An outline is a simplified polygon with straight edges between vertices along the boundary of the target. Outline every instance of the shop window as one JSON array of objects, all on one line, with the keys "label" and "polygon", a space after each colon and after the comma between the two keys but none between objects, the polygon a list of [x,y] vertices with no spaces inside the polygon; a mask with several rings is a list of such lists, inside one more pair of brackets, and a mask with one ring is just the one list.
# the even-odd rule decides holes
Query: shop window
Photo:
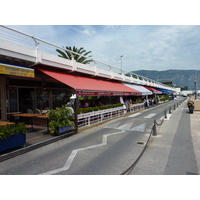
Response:
[{"label": "shop window", "polygon": [[53,108],[60,107],[63,105],[68,104],[66,103],[70,101],[70,91],[65,89],[61,90],[55,89],[52,90],[53,100]]},{"label": "shop window", "polygon": [[34,104],[35,103],[34,100],[34,89],[32,88],[19,88],[19,111],[23,113],[27,113],[29,109],[29,112],[33,112]]},{"label": "shop window", "polygon": [[36,92],[36,109],[41,110],[39,111],[45,110],[49,110],[50,108],[50,103],[49,105],[50,98],[50,94],[51,90],[45,88],[41,89],[43,88],[39,89],[37,89]]},{"label": "shop window", "polygon": [[30,79],[29,80],[25,79],[9,79],[9,85],[16,86],[24,86],[24,85],[28,86],[32,87],[30,86],[35,87],[35,86],[38,87],[42,87],[42,83],[41,81],[37,81]]},{"label": "shop window", "polygon": [[0,88],[0,119],[2,119],[1,112],[2,112],[1,107],[1,85]]}]

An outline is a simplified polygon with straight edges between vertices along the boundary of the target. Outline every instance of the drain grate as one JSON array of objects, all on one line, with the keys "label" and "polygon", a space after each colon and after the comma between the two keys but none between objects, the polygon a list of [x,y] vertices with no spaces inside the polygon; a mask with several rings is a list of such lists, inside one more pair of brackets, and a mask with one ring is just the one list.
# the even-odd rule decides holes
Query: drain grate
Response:
[{"label": "drain grate", "polygon": [[142,145],[144,145],[144,142],[137,142],[137,144]]}]

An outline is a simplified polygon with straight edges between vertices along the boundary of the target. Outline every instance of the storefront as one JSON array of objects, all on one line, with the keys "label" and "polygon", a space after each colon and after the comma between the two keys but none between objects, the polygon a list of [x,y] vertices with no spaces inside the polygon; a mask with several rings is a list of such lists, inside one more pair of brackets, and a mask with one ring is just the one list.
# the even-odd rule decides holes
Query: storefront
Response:
[{"label": "storefront", "polygon": [[69,99],[72,93],[72,89],[68,86],[54,79],[50,78],[41,72],[30,68],[4,64],[5,63],[0,63],[0,120],[11,120],[12,114],[21,112],[24,113],[41,113],[53,108],[58,107],[66,103],[71,100]]},{"label": "storefront", "polygon": [[8,100],[9,98],[8,85],[7,78],[10,76],[30,77],[34,77],[34,69],[26,67],[18,66],[9,64],[1,63],[0,64],[0,120],[5,120],[7,119],[7,115],[9,111],[9,106],[12,106],[10,107],[15,106],[15,105],[11,103],[11,105],[10,104]]},{"label": "storefront", "polygon": [[76,102],[76,110],[78,107],[78,96],[88,100],[88,96],[95,96],[102,97],[111,103],[121,96],[127,96],[142,95],[142,93],[132,88],[126,86],[121,83],[114,81],[101,80],[96,78],[91,78],[84,76],[71,74],[67,71],[51,70],[46,70],[47,66],[35,66],[35,69],[16,66],[8,65],[1,63],[0,80],[1,81],[0,88],[0,120],[11,120],[13,113],[44,113],[50,109],[53,109],[57,107],[60,107],[70,101],[70,97],[75,93],[77,97]]},{"label": "storefront", "polygon": [[6,118],[4,113],[6,113],[6,106],[7,108],[6,99],[6,78],[5,76],[0,74],[0,120],[5,120]]}]

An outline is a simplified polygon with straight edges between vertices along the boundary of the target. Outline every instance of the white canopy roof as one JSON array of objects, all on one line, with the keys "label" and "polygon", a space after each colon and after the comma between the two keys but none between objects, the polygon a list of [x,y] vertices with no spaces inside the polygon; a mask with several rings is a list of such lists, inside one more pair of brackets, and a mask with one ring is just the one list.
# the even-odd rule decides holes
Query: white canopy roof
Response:
[{"label": "white canopy roof", "polygon": [[142,94],[143,95],[152,95],[153,94],[152,91],[151,91],[140,85],[129,84],[127,83],[123,83],[124,85],[133,89],[140,91]]}]

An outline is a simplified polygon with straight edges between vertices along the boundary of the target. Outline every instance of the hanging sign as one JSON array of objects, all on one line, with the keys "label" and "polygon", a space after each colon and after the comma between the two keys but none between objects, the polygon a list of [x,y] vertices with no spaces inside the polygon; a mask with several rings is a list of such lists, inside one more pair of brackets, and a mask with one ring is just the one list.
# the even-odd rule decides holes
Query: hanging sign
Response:
[{"label": "hanging sign", "polygon": [[35,77],[34,69],[26,67],[16,66],[17,65],[12,65],[1,63],[0,64],[0,74],[14,75],[16,76],[31,77]]},{"label": "hanging sign", "polygon": [[76,94],[79,95],[88,96],[92,95],[105,96],[121,96],[136,95],[141,95],[141,93],[124,92],[102,92],[98,91],[100,92],[94,91],[76,91]]}]

